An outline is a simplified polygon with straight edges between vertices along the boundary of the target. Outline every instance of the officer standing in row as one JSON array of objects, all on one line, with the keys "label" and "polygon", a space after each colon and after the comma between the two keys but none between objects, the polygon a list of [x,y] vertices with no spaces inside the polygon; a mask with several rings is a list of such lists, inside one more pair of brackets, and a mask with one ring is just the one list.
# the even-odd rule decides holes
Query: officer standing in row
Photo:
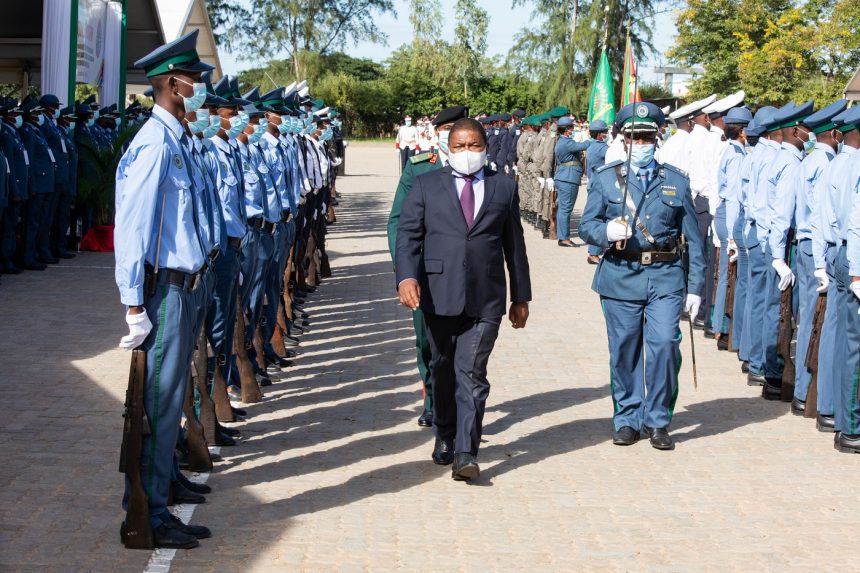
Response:
[{"label": "officer standing in row", "polygon": [[[4,212],[0,237],[0,262],[3,274],[18,274],[21,270],[13,263],[16,253],[18,222],[25,214],[29,189],[29,158],[23,141],[18,131],[23,125],[23,112],[15,100],[9,100],[0,108],[3,118],[0,122],[0,149],[5,157],[9,168],[8,175],[9,195],[8,204]],[[35,270],[41,270],[46,268],[40,264]]]},{"label": "officer standing in row", "polygon": [[[704,269],[703,247],[697,228],[696,216],[686,175],[674,167],[655,162],[656,134],[665,117],[660,108],[649,102],[640,102],[623,107],[616,118],[624,138],[624,146],[630,157],[630,174],[622,161],[611,162],[598,170],[580,224],[580,234],[588,243],[607,250],[596,271],[592,288],[600,294],[606,322],[610,353],[610,371],[614,409],[614,445],[633,445],[644,430],[654,448],[666,450],[675,448],[669,429],[678,392],[678,372],[681,359],[679,321],[684,308],[694,317],[700,304]],[[690,267],[685,270],[681,251],[685,237]]]},{"label": "officer standing in row", "polygon": [[399,127],[395,143],[396,150],[399,154],[401,170],[405,168],[408,158],[415,154],[418,149],[419,140],[417,128],[412,125],[412,117],[407,115],[404,119],[404,124]]},{"label": "officer standing in row", "polygon": [[30,171],[25,232],[23,267],[29,270],[44,270],[47,264],[54,264],[59,261],[43,249],[47,246],[49,228],[46,224],[46,214],[50,209],[51,199],[54,192],[55,159],[51,150],[41,131],[41,127],[45,120],[42,110],[36,99],[31,96],[23,100],[21,108],[24,113],[24,123],[21,129],[21,133],[30,163]]},{"label": "officer standing in row", "polygon": [[60,117],[57,123],[60,135],[63,139],[64,145],[68,153],[68,176],[67,183],[61,190],[57,206],[54,236],[56,237],[56,255],[62,259],[69,259],[74,258],[76,254],[68,252],[67,235],[70,229],[70,214],[77,192],[78,162],[78,153],[74,140],[74,132],[76,127],[74,103],[60,111]]},{"label": "officer standing in row", "polygon": [[583,159],[582,152],[587,150],[593,142],[589,139],[579,143],[573,139],[573,120],[566,116],[559,119],[557,123],[558,137],[554,150],[555,162],[555,167],[553,175],[554,186],[557,191],[557,211],[556,222],[557,244],[561,247],[572,247],[576,246],[570,239],[570,217],[577,198],[583,172]]},{"label": "officer standing in row", "polygon": [[[144,70],[154,89],[155,104],[151,118],[140,130],[117,168],[115,250],[117,283],[122,303],[128,307],[126,318],[130,333],[119,343],[125,349],[141,348],[147,355],[144,405],[152,432],[144,436],[141,472],[149,500],[151,524],[156,547],[189,548],[199,545],[197,539],[211,536],[207,528],[184,524],[166,509],[173,470],[173,462],[191,357],[195,343],[193,330],[196,322],[194,290],[208,256],[200,233],[198,199],[186,147],[183,143],[187,138],[182,122],[187,112],[196,111],[205,101],[205,85],[200,89],[200,74],[212,67],[200,61],[195,48],[197,35],[197,29],[136,62],[135,67]],[[125,504],[131,489],[127,482]]]},{"label": "officer standing in row", "polygon": [[[440,111],[432,121],[433,125],[438,137],[439,153],[424,153],[411,157],[400,178],[388,219],[387,230],[389,249],[393,262],[395,258],[396,235],[403,203],[411,190],[415,178],[424,173],[442,168],[447,164],[448,148],[448,136],[451,128],[457,120],[468,117],[468,108],[464,106],[454,106]],[[424,406],[422,414],[418,417],[418,425],[422,427],[432,427],[432,407],[433,403],[432,380],[430,365],[431,353],[423,312],[419,308],[412,311],[418,369],[423,383]]]},{"label": "officer standing in row", "polygon": [[[70,184],[70,155],[65,138],[58,124],[61,105],[59,99],[51,94],[46,94],[38,101],[43,110],[44,119],[41,128],[43,136],[51,150],[54,161],[54,191],[50,194],[49,201],[43,214],[42,223],[45,232],[41,234],[39,248],[40,252],[48,255],[55,260],[52,252],[56,252],[61,241],[65,239],[65,234],[61,237],[57,236],[58,231],[55,224],[55,220],[62,196],[68,196]],[[62,258],[73,258],[67,252]]]},{"label": "officer standing in row", "polygon": [[[594,120],[589,126],[589,133],[593,142],[586,151],[587,187],[587,193],[590,194],[593,187],[593,181],[596,175],[597,170],[605,164],[605,159],[608,146],[606,141],[608,134],[608,125],[602,120]],[[588,245],[588,252],[587,263],[594,265],[599,264],[602,249],[594,245]]]}]

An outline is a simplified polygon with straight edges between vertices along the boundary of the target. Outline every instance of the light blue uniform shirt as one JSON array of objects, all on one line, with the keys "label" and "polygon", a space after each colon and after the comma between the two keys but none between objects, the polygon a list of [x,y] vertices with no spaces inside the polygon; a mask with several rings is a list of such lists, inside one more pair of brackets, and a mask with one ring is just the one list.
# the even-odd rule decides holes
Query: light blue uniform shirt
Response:
[{"label": "light blue uniform shirt", "polygon": [[744,156],[740,169],[740,174],[739,201],[744,210],[745,222],[747,226],[752,220],[750,213],[752,209],[751,205],[751,201],[754,194],[752,190],[753,168],[757,160],[758,155],[766,147],[758,143]]},{"label": "light blue uniform shirt", "polygon": [[260,179],[261,191],[263,195],[263,215],[266,221],[272,223],[276,223],[280,221],[282,216],[282,211],[280,198],[275,185],[270,168],[258,143],[248,145],[249,152]]},{"label": "light blue uniform shirt", "polygon": [[292,200],[291,204],[296,205],[300,203],[302,197],[312,190],[306,171],[304,156],[299,144],[294,135],[285,136],[281,135],[280,140],[287,167],[288,179],[288,190],[291,190]]},{"label": "light blue uniform shirt", "polygon": [[767,193],[769,184],[768,175],[773,160],[779,149],[779,144],[761,137],[756,147],[761,147],[752,163],[750,176],[747,216],[751,222],[756,224],[757,239],[763,248],[766,242],[769,225],[768,202]]},{"label": "light blue uniform shirt", "polygon": [[729,141],[729,145],[724,151],[721,157],[718,172],[718,192],[720,199],[726,203],[726,222],[728,229],[728,238],[733,240],[733,230],[740,213],[740,205],[741,169],[745,155],[745,151],[743,145],[736,141]]},{"label": "light blue uniform shirt", "polygon": [[844,145],[842,150],[830,163],[827,169],[820,179],[816,193],[818,198],[814,208],[811,221],[812,235],[812,250],[816,268],[826,268],[826,248],[841,242],[843,226],[840,222],[850,203],[848,199],[851,195],[851,183],[849,179],[853,164],[856,160],[857,148]]},{"label": "light blue uniform shirt", "polygon": [[[129,306],[144,305],[145,264],[194,274],[203,266],[206,256],[195,223],[194,211],[196,200],[192,195],[192,179],[179,141],[184,132],[180,122],[157,104],[153,109],[153,117],[144,124],[119,162],[116,174],[116,208],[114,237],[116,266],[115,277],[122,303]],[[159,230],[161,226],[161,238],[159,250]]]},{"label": "light blue uniform shirt", "polygon": [[831,147],[818,143],[813,150],[791,173],[785,182],[784,192],[778,192],[771,204],[772,208],[771,233],[769,239],[774,257],[784,258],[789,227],[795,227],[797,240],[812,238],[811,214],[816,202],[815,187],[822,174],[836,153]]},{"label": "light blue uniform shirt", "polygon": [[860,166],[855,162],[850,172],[849,181],[853,192],[851,213],[847,225],[846,239],[847,241],[847,255],[849,266],[849,274],[853,277],[860,277]]},{"label": "light blue uniform shirt", "polygon": [[[778,217],[775,209],[779,201],[784,201],[787,194],[795,195],[794,186],[800,174],[800,166],[804,153],[793,146],[783,143],[770,162],[769,169],[766,173],[767,223],[768,235],[766,242],[770,244],[773,259],[783,259],[785,248],[785,234],[791,222],[784,229],[774,227],[774,223]],[[759,233],[758,238],[762,242],[762,237]],[[772,240],[770,234],[774,234]],[[761,246],[765,247],[765,241]],[[784,224],[780,223],[780,228]]]},{"label": "light blue uniform shirt", "polygon": [[292,203],[293,197],[292,190],[288,187],[289,179],[288,166],[280,140],[271,134],[266,132],[260,140],[259,145],[265,161],[268,167],[273,184],[283,210],[289,209],[292,212],[296,212]]},{"label": "light blue uniform shirt", "polygon": [[226,240],[224,233],[224,222],[220,207],[214,178],[208,160],[211,156],[204,146],[204,141],[211,146],[211,142],[195,137],[190,138],[193,146],[192,157],[199,168],[195,173],[202,180],[203,186],[196,188],[202,190],[205,202],[207,229],[210,244],[212,249],[222,249]]},{"label": "light blue uniform shirt", "polygon": [[233,156],[233,150],[228,143],[216,135],[211,140],[218,158],[218,171],[216,175],[216,183],[222,211],[228,237],[235,238],[243,238],[246,233],[246,221],[244,209],[244,199],[240,200],[243,195],[239,189],[240,178],[238,172],[238,167]]},{"label": "light blue uniform shirt", "polygon": [[237,140],[239,154],[240,154],[243,173],[245,210],[246,214],[248,218],[263,217],[263,190],[259,174],[256,168],[255,160],[246,144]]}]

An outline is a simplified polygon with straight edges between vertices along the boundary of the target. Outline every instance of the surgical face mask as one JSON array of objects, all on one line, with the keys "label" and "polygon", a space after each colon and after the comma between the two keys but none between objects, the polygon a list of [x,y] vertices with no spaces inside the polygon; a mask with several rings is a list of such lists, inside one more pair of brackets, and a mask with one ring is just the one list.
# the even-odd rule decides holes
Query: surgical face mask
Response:
[{"label": "surgical face mask", "polygon": [[95,118],[89,118],[86,122],[86,126],[89,127],[93,127],[95,124]]},{"label": "surgical face mask", "polygon": [[98,119],[100,116],[100,111],[97,109],[93,111],[93,119],[94,121]]},{"label": "surgical face mask", "polygon": [[14,117],[14,124],[16,128],[21,128],[23,124],[23,117],[20,115],[18,115]]},{"label": "surgical face mask", "polygon": [[36,116],[36,124],[40,126],[44,124],[45,116],[42,114],[41,113]]},{"label": "surgical face mask", "polygon": [[286,116],[281,116],[281,123],[277,126],[280,134],[287,134],[290,130],[291,125],[290,124],[290,117]]},{"label": "surgical face mask", "polygon": [[340,128],[342,124],[343,123],[339,120],[334,120],[333,119],[332,124],[334,127],[335,128]]},{"label": "surgical face mask", "polygon": [[406,126],[410,126],[412,125],[412,121],[410,120],[406,120],[405,123]]},{"label": "surgical face mask", "polygon": [[243,132],[244,128],[241,117],[237,116],[232,116],[234,117],[229,118],[230,128],[226,130],[226,134],[229,139],[236,139]]},{"label": "surgical face mask", "polygon": [[60,117],[60,111],[61,110],[57,109],[52,112],[52,117],[54,120],[58,120]]},{"label": "surgical face mask", "polygon": [[203,131],[203,135],[205,138],[209,138],[213,137],[220,131],[221,127],[221,119],[219,115],[214,115],[209,117],[209,126]]},{"label": "surgical face mask", "polygon": [[74,131],[76,124],[76,122],[70,122],[67,129],[70,131]]},{"label": "surgical face mask", "polygon": [[438,132],[438,137],[439,147],[441,151],[447,155],[449,152],[449,147],[448,147],[450,131],[449,130],[446,130]]},{"label": "surgical face mask", "polygon": [[264,117],[263,117],[259,120],[259,124],[258,124],[263,132],[267,129],[269,121]]},{"label": "surgical face mask", "polygon": [[487,154],[486,149],[480,152],[463,151],[450,154],[448,158],[449,163],[455,171],[462,175],[472,175],[482,169],[486,163]]},{"label": "surgical face mask", "polygon": [[321,138],[323,141],[327,141],[331,139],[333,135],[331,128],[328,128],[321,134]]},{"label": "surgical face mask", "polygon": [[648,166],[653,161],[655,149],[655,144],[632,144],[630,147],[630,156],[631,164],[640,168]]},{"label": "surgical face mask", "polygon": [[205,83],[194,83],[192,84],[176,77],[176,80],[192,87],[193,92],[191,97],[182,96],[184,108],[186,113],[194,112],[201,108],[204,104],[207,96]]},{"label": "surgical face mask", "polygon": [[196,120],[188,124],[192,133],[196,134],[203,133],[203,131],[209,127],[210,123],[210,113],[208,109],[203,108],[196,112]]},{"label": "surgical face mask", "polygon": [[844,143],[843,141],[838,141],[837,144],[837,153],[841,153],[843,151]]},{"label": "surgical face mask", "polygon": [[248,135],[248,140],[250,144],[254,144],[258,142],[261,138],[264,132],[264,131],[259,129],[259,126],[255,126],[253,133]]},{"label": "surgical face mask", "polygon": [[804,142],[804,150],[807,154],[811,153],[815,146],[817,142],[817,138],[815,133],[809,131],[808,136],[808,140]]},{"label": "surgical face mask", "polygon": [[243,129],[249,125],[250,119],[249,115],[245,112],[243,111],[239,111],[238,113],[238,117],[240,117],[242,121]]}]

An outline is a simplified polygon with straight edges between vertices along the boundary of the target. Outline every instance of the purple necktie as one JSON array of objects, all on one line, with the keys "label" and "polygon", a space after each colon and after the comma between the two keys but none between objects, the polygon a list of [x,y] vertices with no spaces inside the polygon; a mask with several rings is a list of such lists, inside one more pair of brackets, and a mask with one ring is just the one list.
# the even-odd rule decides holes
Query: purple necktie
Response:
[{"label": "purple necktie", "polygon": [[463,177],[464,185],[460,197],[460,203],[468,228],[471,229],[474,221],[475,199],[473,185],[473,176]]}]

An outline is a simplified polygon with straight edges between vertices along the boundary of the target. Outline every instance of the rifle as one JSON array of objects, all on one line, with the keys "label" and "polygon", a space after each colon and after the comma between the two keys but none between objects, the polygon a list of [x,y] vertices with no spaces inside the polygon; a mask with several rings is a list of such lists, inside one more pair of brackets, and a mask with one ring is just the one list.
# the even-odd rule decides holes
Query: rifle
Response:
[{"label": "rifle", "polygon": [[216,355],[216,365],[214,370],[214,374],[212,392],[212,397],[215,407],[216,417],[219,422],[226,423],[234,422],[235,420],[227,393],[227,388],[226,383],[223,377],[222,368],[226,362],[224,355]]},{"label": "rifle", "polygon": [[[710,309],[712,312],[716,303],[720,271],[720,247],[714,247],[713,253],[714,257],[714,276],[711,295]],[[720,325],[717,324],[717,317],[713,316],[711,311],[711,329],[716,332],[718,332],[722,325],[721,324],[722,321],[720,317]]]},{"label": "rifle", "polygon": [[[792,313],[792,299],[793,291],[792,287],[788,287],[780,294],[780,317],[777,350],[778,354],[783,360],[783,369],[781,385],[781,401],[792,402],[795,386],[796,369],[791,357],[791,344],[793,336]],[[792,247],[794,232],[791,228],[788,233],[786,244],[786,263],[790,265]]]},{"label": "rifle", "polygon": [[188,446],[188,456],[189,470],[197,472],[204,472],[212,470],[212,462],[209,453],[203,427],[198,419],[194,410],[193,388],[190,378],[186,383],[185,398],[183,406],[183,412],[186,418],[186,438]]},{"label": "rifle", "polygon": [[144,392],[146,368],[146,352],[138,349],[132,351],[131,364],[124,411],[124,423],[119,470],[126,475],[131,487],[126,518],[122,533],[122,540],[126,548],[135,549],[154,549],[154,541],[150,521],[148,498],[143,488],[140,470],[140,462],[144,435],[151,433],[144,406]]},{"label": "rifle", "polygon": [[247,348],[245,340],[245,318],[241,303],[237,294],[237,310],[235,326],[234,343],[234,350],[236,354],[236,361],[239,373],[243,403],[255,403],[261,401],[262,397],[262,393],[257,382],[253,367],[250,362],[247,352]]},{"label": "rifle", "polygon": [[197,347],[193,356],[192,363],[193,386],[199,396],[199,420],[202,426],[204,435],[208,443],[214,444],[217,437],[216,429],[217,427],[215,406],[208,389],[208,366],[206,328],[202,328],[198,338]]},{"label": "rifle", "polygon": [[[698,390],[697,367],[695,349],[695,336],[693,324],[694,317],[689,313],[687,316],[689,327],[693,376],[694,390]],[[689,256],[688,245],[684,236],[682,234],[679,241],[681,258],[685,281],[685,288],[688,284],[689,268]]]},{"label": "rifle", "polygon": [[737,261],[733,262],[729,261],[728,263],[726,301],[725,315],[728,319],[728,350],[732,352],[733,346],[733,309],[735,302],[735,296],[737,276]]},{"label": "rifle", "polygon": [[805,403],[804,417],[809,418],[817,418],[817,376],[818,372],[820,340],[825,316],[827,301],[827,297],[826,292],[818,295],[813,323],[813,327],[807,352],[805,359],[805,365],[811,371],[812,376]]}]

